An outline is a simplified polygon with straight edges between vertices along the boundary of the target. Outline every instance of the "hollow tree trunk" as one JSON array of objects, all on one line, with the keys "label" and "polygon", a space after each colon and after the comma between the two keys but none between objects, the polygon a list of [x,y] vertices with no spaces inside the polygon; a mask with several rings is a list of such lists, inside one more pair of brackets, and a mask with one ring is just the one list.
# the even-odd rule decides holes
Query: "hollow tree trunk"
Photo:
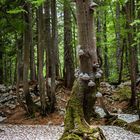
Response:
[{"label": "hollow tree trunk", "polygon": [[[64,133],[61,138],[61,140],[71,140],[69,139],[75,140],[79,140],[88,139],[89,137],[96,140],[96,139],[93,132],[94,130],[90,128],[90,127],[88,123],[91,117],[93,109],[94,104],[96,99],[95,95],[97,91],[98,81],[99,75],[102,76],[99,72],[98,64],[97,59],[96,45],[94,32],[95,28],[93,28],[94,26],[93,17],[93,13],[95,4],[90,2],[90,0],[76,0],[77,17],[78,27],[79,42],[78,49],[78,53],[80,61],[80,68],[79,72],[74,75],[78,74],[77,75],[77,79],[74,84],[70,99],[68,103],[67,108],[65,119],[65,128]],[[100,137],[98,134],[98,138]]]}]

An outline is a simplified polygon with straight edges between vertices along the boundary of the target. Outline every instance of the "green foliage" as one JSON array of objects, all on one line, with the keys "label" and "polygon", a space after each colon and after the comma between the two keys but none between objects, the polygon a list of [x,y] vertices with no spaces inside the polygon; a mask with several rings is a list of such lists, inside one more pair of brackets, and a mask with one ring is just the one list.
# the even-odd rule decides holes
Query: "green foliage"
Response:
[{"label": "green foliage", "polygon": [[7,13],[12,14],[17,14],[25,12],[27,12],[27,11],[20,7],[17,7],[11,10],[8,10]]},{"label": "green foliage", "polygon": [[46,1],[44,0],[26,0],[35,6],[36,7],[40,6],[41,5]]}]

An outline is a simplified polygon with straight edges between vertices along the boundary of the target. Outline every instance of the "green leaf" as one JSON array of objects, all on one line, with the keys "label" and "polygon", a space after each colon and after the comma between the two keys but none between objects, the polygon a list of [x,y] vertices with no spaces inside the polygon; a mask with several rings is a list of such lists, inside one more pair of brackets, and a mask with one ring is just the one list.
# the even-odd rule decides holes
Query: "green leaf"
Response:
[{"label": "green leaf", "polygon": [[44,0],[26,0],[28,1],[32,4],[37,7],[44,3],[46,1]]},{"label": "green leaf", "polygon": [[7,12],[7,13],[12,14],[18,14],[23,12],[27,12],[27,11],[19,7],[8,11]]}]

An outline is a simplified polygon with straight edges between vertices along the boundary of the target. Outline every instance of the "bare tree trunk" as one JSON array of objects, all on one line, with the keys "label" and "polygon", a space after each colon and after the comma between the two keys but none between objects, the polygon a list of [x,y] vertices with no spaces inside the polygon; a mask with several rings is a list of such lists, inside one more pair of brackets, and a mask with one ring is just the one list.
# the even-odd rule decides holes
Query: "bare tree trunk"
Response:
[{"label": "bare tree trunk", "polygon": [[4,83],[3,82],[3,50],[2,41],[1,30],[0,33],[0,84]]},{"label": "bare tree trunk", "polygon": [[117,64],[118,78],[118,84],[122,83],[121,82],[121,77],[122,73],[121,75],[122,69],[121,71],[122,65],[122,61],[121,63],[122,55],[123,52],[122,51],[121,45],[122,47],[121,43],[121,39],[120,28],[120,2],[117,1],[116,4],[116,60]]},{"label": "bare tree trunk", "polygon": [[128,35],[129,50],[130,56],[130,70],[131,86],[131,92],[132,90],[131,100],[130,102],[132,106],[137,106],[137,101],[136,86],[136,45],[132,45],[134,40],[134,28],[130,25],[134,20],[134,12],[135,6],[134,8],[135,3],[134,0],[129,0],[126,4],[126,18],[128,30],[129,30]]},{"label": "bare tree trunk", "polygon": [[23,37],[24,53],[24,59],[23,63],[24,61],[23,74],[23,85],[24,83],[23,89],[25,97],[27,107],[28,113],[32,116],[34,116],[34,106],[32,98],[29,92],[28,75],[29,77],[29,67],[30,51],[31,42],[30,33],[29,18],[30,4],[28,3],[27,2],[24,6],[24,7],[27,12],[28,13],[24,13],[24,20],[26,24],[24,33]]},{"label": "bare tree trunk", "polygon": [[105,75],[105,79],[108,80],[109,76],[109,66],[108,53],[108,49],[106,44],[107,40],[107,33],[106,29],[107,31],[106,26],[106,12],[105,10],[104,17],[105,15],[104,19],[104,23],[103,27],[104,37],[105,46],[104,47],[104,70],[105,74],[103,75]]},{"label": "bare tree trunk", "polygon": [[50,0],[46,0],[45,7],[45,30],[46,34],[45,36],[46,52],[46,89],[47,95],[49,99],[49,101],[51,101],[50,88],[48,84],[48,78],[51,77],[51,54],[50,56],[51,52],[51,25],[50,20],[51,22],[50,15],[51,17],[50,12],[51,12],[50,9],[51,11],[50,7],[51,5]]},{"label": "bare tree trunk", "polygon": [[51,10],[52,26],[52,32],[51,47],[51,75],[52,73],[51,78],[51,99],[50,104],[51,112],[54,112],[55,108],[56,99],[55,94],[55,88],[56,84],[55,86],[56,71],[56,61],[57,57],[56,52],[56,37],[57,33],[56,28],[57,25],[56,20],[57,16],[56,18],[56,0],[51,0]]},{"label": "bare tree trunk", "polygon": [[79,38],[78,53],[80,61],[80,69],[78,74],[77,72],[77,79],[74,84],[70,99],[68,103],[67,108],[65,119],[65,130],[63,135],[60,140],[73,139],[71,140],[75,140],[90,139],[95,139],[95,140],[99,138],[98,134],[97,138],[94,137],[93,129],[91,129],[86,121],[90,122],[89,121],[91,117],[94,103],[96,99],[95,95],[97,91],[97,88],[99,80],[98,78],[101,77],[98,66],[99,66],[97,58],[96,46],[94,21],[93,18],[93,13],[95,4],[93,2],[92,4],[90,0],[76,0],[77,17],[78,27],[78,34]]},{"label": "bare tree trunk", "polygon": [[33,39],[32,26],[32,19],[33,21],[32,16],[32,8],[31,6],[29,13],[29,22],[30,36],[31,40],[30,45],[30,78],[31,80],[35,80],[36,78],[35,79],[36,73],[35,75],[36,70],[35,72],[35,66],[34,53]]},{"label": "bare tree trunk", "polygon": [[43,8],[41,5],[38,10],[38,53],[39,69],[38,74],[39,88],[40,94],[41,108],[41,112],[43,116],[46,115],[46,105],[45,90],[45,82],[43,74],[43,62],[44,52],[43,54],[44,46],[44,26],[43,21],[44,23],[43,16]]},{"label": "bare tree trunk", "polygon": [[21,73],[21,67],[20,69],[21,65],[22,58],[21,55],[22,57],[21,49],[24,49],[22,47],[23,43],[21,42],[23,42],[23,38],[20,40],[21,39],[17,40],[16,48],[17,46],[17,63],[16,67],[17,65],[16,70],[17,68],[16,72],[17,70],[16,77],[16,90],[17,100],[20,106],[26,111],[28,111],[26,107],[22,101],[22,100],[19,93],[19,89],[20,83],[23,79],[23,70]]},{"label": "bare tree trunk", "polygon": [[73,56],[72,41],[72,29],[71,16],[70,3],[66,0],[64,0],[64,72],[65,86],[68,88],[72,88],[72,87],[74,80],[74,61]]}]

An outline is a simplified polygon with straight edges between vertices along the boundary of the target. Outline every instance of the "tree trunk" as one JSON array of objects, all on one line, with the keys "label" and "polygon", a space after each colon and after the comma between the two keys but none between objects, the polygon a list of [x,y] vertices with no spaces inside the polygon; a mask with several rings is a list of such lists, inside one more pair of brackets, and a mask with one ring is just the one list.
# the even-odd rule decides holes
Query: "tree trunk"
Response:
[{"label": "tree trunk", "polygon": [[20,66],[21,68],[21,63],[22,59],[21,61],[22,56],[21,58],[22,54],[21,52],[22,48],[22,43],[23,45],[22,41],[24,41],[22,39],[24,38],[17,40],[16,46],[17,48],[16,47],[17,51],[17,61],[16,70],[17,68],[16,73],[16,90],[17,100],[20,106],[26,111],[28,111],[26,107],[22,101],[22,100],[19,93],[19,89],[20,83],[23,79],[23,67],[22,69],[22,73],[21,70]]},{"label": "tree trunk", "polygon": [[64,0],[64,73],[65,85],[66,87],[71,89],[74,81],[74,61],[73,56],[72,41],[72,29],[71,16],[70,3],[66,0]]},{"label": "tree trunk", "polygon": [[54,112],[55,108],[56,99],[55,94],[55,86],[56,70],[56,61],[57,57],[56,52],[56,37],[57,33],[56,26],[57,26],[56,19],[57,18],[56,15],[56,0],[51,0],[51,10],[52,26],[52,32],[51,47],[51,91],[50,95],[51,93],[50,98],[51,96],[50,105],[50,111],[53,112]]},{"label": "tree trunk", "polygon": [[136,45],[133,45],[134,37],[134,28],[135,27],[131,26],[131,24],[134,20],[134,12],[135,6],[134,8],[135,3],[134,0],[129,0],[126,4],[126,18],[128,30],[128,41],[129,45],[130,61],[130,70],[131,86],[131,91],[132,93],[131,98],[131,102],[130,100],[131,105],[136,107],[137,106],[137,102],[136,87]]},{"label": "tree trunk", "polygon": [[106,27],[107,29],[106,24],[106,12],[105,10],[104,17],[105,15],[104,20],[103,30],[104,34],[104,40],[105,44],[104,49],[104,69],[105,75],[104,73],[105,76],[105,78],[108,82],[109,74],[109,65],[108,54],[108,50],[106,42],[107,44],[107,31]]},{"label": "tree trunk", "polygon": [[31,80],[35,80],[36,79],[35,76],[36,76],[35,71],[35,66],[34,53],[33,39],[32,26],[32,8],[31,6],[29,13],[29,27],[30,31],[29,29],[31,41],[30,44],[30,78]]},{"label": "tree trunk", "polygon": [[51,54],[50,56],[51,52],[51,26],[50,19],[51,21],[50,16],[51,16],[50,13],[50,7],[51,5],[50,0],[46,0],[45,7],[44,6],[45,10],[45,30],[46,34],[45,36],[46,52],[46,89],[47,95],[49,99],[49,101],[51,100],[50,89],[49,85],[48,84],[48,78],[51,77]]},{"label": "tree trunk", "polygon": [[121,75],[122,70],[120,69],[122,69],[122,65],[121,58],[122,60],[122,55],[123,51],[122,53],[121,41],[120,26],[120,3],[118,2],[116,2],[116,60],[117,64],[118,78],[118,84],[122,83],[121,82],[121,78],[122,74]]},{"label": "tree trunk", "polygon": [[[74,84],[70,99],[68,103],[67,108],[65,119],[65,128],[64,133],[61,138],[61,140],[70,140],[70,139],[74,140],[78,140],[89,139],[89,137],[96,140],[97,138],[95,138],[93,131],[88,124],[87,121],[89,122],[90,118],[91,118],[94,104],[96,99],[95,95],[97,91],[97,88],[99,80],[98,78],[102,75],[99,72],[98,64],[97,59],[96,44],[94,31],[95,31],[93,16],[94,7],[90,1],[91,0],[76,0],[77,17],[78,27],[78,34],[79,38],[78,53],[80,61],[80,69],[78,74],[77,75],[77,79]],[[98,134],[98,139],[100,137]]]},{"label": "tree trunk", "polygon": [[38,77],[39,85],[40,97],[41,105],[41,112],[43,116],[46,115],[46,102],[45,98],[46,100],[45,95],[45,82],[43,74],[43,60],[44,54],[43,56],[44,52],[43,54],[44,46],[44,30],[41,29],[44,27],[43,21],[44,23],[43,16],[43,9],[41,5],[38,10],[38,59],[39,63],[38,61],[39,65]]},{"label": "tree trunk", "polygon": [[[0,84],[4,83],[3,82],[3,51],[2,48],[3,50],[2,41],[2,36],[0,36]],[[1,32],[0,31],[0,33],[1,33]]]},{"label": "tree trunk", "polygon": [[24,6],[24,7],[27,12],[28,13],[24,13],[24,19],[25,23],[26,23],[23,37],[24,53],[23,52],[24,56],[24,60],[23,63],[24,61],[23,74],[23,89],[25,97],[27,107],[28,113],[32,116],[34,116],[34,106],[32,98],[29,92],[28,75],[29,77],[29,66],[30,50],[30,45],[31,47],[30,42],[31,44],[30,31],[29,20],[30,16],[29,18],[30,4],[28,3],[27,2]]}]

